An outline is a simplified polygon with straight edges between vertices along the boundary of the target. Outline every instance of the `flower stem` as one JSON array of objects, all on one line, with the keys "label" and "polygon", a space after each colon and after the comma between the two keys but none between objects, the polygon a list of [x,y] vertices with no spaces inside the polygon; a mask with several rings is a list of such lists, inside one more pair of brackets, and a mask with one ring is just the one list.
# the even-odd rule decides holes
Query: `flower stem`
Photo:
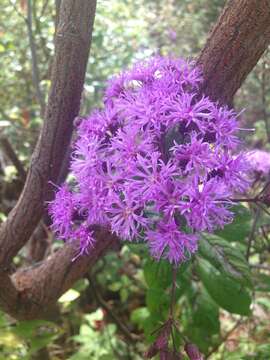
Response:
[{"label": "flower stem", "polygon": [[170,318],[173,319],[174,317],[175,299],[176,285],[177,271],[177,267],[173,267],[172,276],[172,282],[171,295],[170,312]]}]

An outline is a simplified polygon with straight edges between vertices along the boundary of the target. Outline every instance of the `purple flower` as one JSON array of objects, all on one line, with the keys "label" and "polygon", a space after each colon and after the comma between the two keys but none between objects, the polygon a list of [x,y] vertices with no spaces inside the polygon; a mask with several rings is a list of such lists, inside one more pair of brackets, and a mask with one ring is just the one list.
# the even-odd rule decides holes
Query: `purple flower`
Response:
[{"label": "purple flower", "polygon": [[147,226],[148,220],[143,214],[143,204],[132,196],[131,192],[123,192],[123,199],[116,195],[110,199],[110,204],[106,208],[106,213],[110,221],[112,231],[117,235],[124,239],[129,240],[134,240],[139,236],[140,230]]},{"label": "purple flower", "polygon": [[166,164],[161,160],[159,152],[154,152],[149,156],[145,157],[145,158],[139,155],[137,156],[136,167],[131,174],[131,178],[130,182],[131,184],[131,188],[137,196],[141,198],[146,201],[154,201],[157,197],[157,193],[161,191],[162,186],[163,182],[168,180],[170,178],[177,175],[177,170],[175,165],[171,161]]},{"label": "purple flower", "polygon": [[256,173],[262,174],[264,176],[268,176],[270,172],[270,154],[269,152],[257,149],[255,149],[251,151],[246,153],[246,159],[250,167],[250,170]]},{"label": "purple flower", "polygon": [[65,183],[63,186],[59,188],[58,192],[56,194],[54,201],[50,202],[48,206],[49,214],[50,212],[53,221],[52,226],[52,230],[56,233],[59,238],[66,239],[70,237],[72,229],[73,222],[74,206],[74,201],[72,193],[69,191],[68,187]]},{"label": "purple flower", "polygon": [[177,34],[175,30],[171,29],[169,29],[168,34],[168,36],[171,41],[175,41],[177,37]]},{"label": "purple flower", "polygon": [[221,154],[216,154],[216,168],[214,169],[212,174],[222,181],[232,192],[242,192],[246,191],[250,184],[250,180],[247,175],[250,167],[246,158],[245,154],[240,154],[232,157],[228,152],[224,152]]},{"label": "purple flower", "polygon": [[198,177],[194,177],[192,185],[187,188],[185,194],[188,198],[188,201],[183,201],[180,207],[181,214],[184,215],[187,220],[189,226],[196,231],[204,231],[206,230],[211,232],[217,228],[221,228],[226,224],[232,222],[232,214],[225,205],[229,204],[229,198],[230,192],[224,183],[220,182],[214,178],[204,182],[200,182]]},{"label": "purple flower", "polygon": [[121,164],[130,168],[132,168],[133,163],[136,159],[138,154],[145,155],[150,152],[155,151],[155,147],[153,141],[149,135],[147,136],[136,127],[131,126],[123,129],[119,129],[116,135],[111,142],[111,148],[114,153],[113,158],[116,164],[120,163]]},{"label": "purple flower", "polygon": [[94,244],[92,226],[96,224],[104,226],[124,240],[135,241],[139,238],[143,238],[149,246],[151,254],[157,259],[166,258],[172,263],[177,264],[186,259],[196,251],[198,234],[202,231],[213,231],[232,221],[233,215],[230,210],[232,195],[236,192],[247,190],[249,183],[245,174],[247,170],[245,156],[235,153],[240,143],[237,134],[237,115],[231,110],[220,106],[201,94],[199,90],[202,79],[201,71],[194,63],[168,57],[155,56],[147,61],[139,62],[131,69],[109,80],[104,96],[103,110],[95,111],[89,116],[77,122],[77,137],[72,155],[71,170],[73,174],[72,192],[64,185],[58,192],[54,201],[49,206],[53,222],[52,228],[60,238],[71,241],[78,238],[80,242],[79,255],[89,252]]},{"label": "purple flower", "polygon": [[186,260],[190,258],[190,255],[194,253],[197,249],[197,236],[192,234],[186,234],[180,231],[177,225],[172,219],[168,223],[164,222],[160,222],[157,226],[155,230],[151,230],[147,231],[146,236],[149,243],[150,251],[151,255],[158,260],[162,258],[168,259],[170,263],[177,264]]},{"label": "purple flower", "polygon": [[79,256],[86,254],[90,254],[89,253],[94,246],[95,240],[93,236],[93,231],[91,231],[83,224],[73,232],[73,238],[75,239],[79,239],[80,243],[79,250],[78,254],[73,259],[74,262]]},{"label": "purple flower", "polygon": [[197,135],[194,131],[191,135],[191,141],[186,144],[175,144],[171,149],[175,158],[178,162],[180,167],[184,170],[185,173],[189,173],[193,171],[199,175],[204,172],[207,168],[210,169],[214,166],[213,157],[213,153],[208,143],[203,141],[203,139],[198,139]]},{"label": "purple flower", "polygon": [[78,180],[81,179],[86,179],[95,174],[97,166],[100,166],[100,162],[104,157],[102,149],[102,140],[99,140],[96,136],[90,137],[83,136],[76,144],[72,156],[71,169]]},{"label": "purple flower", "polygon": [[191,124],[193,129],[198,129],[204,132],[205,130],[205,123],[204,119],[208,118],[211,111],[213,105],[207,98],[203,98],[198,101],[195,100],[196,93],[188,93],[184,92],[180,95],[179,95],[167,103],[164,107],[164,111],[169,112],[167,125],[172,126],[176,124],[183,123],[187,129]]}]

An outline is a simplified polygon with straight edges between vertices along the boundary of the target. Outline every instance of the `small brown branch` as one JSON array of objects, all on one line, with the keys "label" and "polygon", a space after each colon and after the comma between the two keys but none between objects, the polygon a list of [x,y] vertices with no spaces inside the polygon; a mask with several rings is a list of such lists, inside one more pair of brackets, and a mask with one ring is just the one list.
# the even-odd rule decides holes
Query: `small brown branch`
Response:
[{"label": "small brown branch", "polygon": [[253,264],[255,265],[250,265],[252,269],[253,268],[255,269],[264,270],[270,272],[270,266],[263,265],[259,264]]},{"label": "small brown branch", "polygon": [[266,60],[264,59],[262,63],[262,67],[261,84],[261,92],[262,108],[263,120],[264,120],[267,137],[268,142],[270,142],[270,127],[267,111],[266,93],[267,93],[266,87],[267,83],[266,76]]},{"label": "small brown branch", "polygon": [[131,333],[129,329],[124,325],[111,308],[102,297],[98,290],[96,282],[93,276],[87,274],[86,277],[88,280],[91,287],[92,291],[95,296],[98,303],[108,314],[109,316],[114,322],[125,337],[128,340],[133,343],[140,339],[138,335]]},{"label": "small brown branch", "polygon": [[32,14],[33,9],[32,8],[32,0],[27,0],[27,19],[26,23],[27,27],[29,42],[31,52],[32,70],[32,77],[37,99],[40,106],[41,112],[41,116],[43,117],[45,113],[45,101],[40,86],[40,77],[39,72],[37,55],[36,46],[34,35],[33,33]]},{"label": "small brown branch", "polygon": [[27,22],[27,20],[24,16],[19,10],[16,5],[15,2],[11,1],[13,0],[8,0],[9,4],[13,7],[14,10],[17,14],[23,21]]},{"label": "small brown branch", "polygon": [[255,197],[253,198],[236,198],[230,199],[230,201],[236,203],[243,202],[247,202],[256,203],[262,200],[258,199],[260,198]]},{"label": "small brown branch", "polygon": [[42,8],[40,12],[40,16],[39,14],[38,19],[39,21],[44,15],[48,6],[49,2],[49,0],[44,0]]},{"label": "small brown branch", "polygon": [[243,324],[243,320],[241,319],[239,319],[236,323],[222,338],[220,342],[210,350],[210,352],[205,356],[205,360],[209,359],[211,355],[218,351],[218,350],[222,344],[224,344],[232,333],[241,325]]},{"label": "small brown branch", "polygon": [[19,159],[16,154],[11,144],[7,138],[5,136],[1,135],[0,138],[0,143],[3,150],[6,155],[15,167],[17,171],[19,176],[22,180],[24,182],[26,178],[26,173],[24,169],[24,167]]}]

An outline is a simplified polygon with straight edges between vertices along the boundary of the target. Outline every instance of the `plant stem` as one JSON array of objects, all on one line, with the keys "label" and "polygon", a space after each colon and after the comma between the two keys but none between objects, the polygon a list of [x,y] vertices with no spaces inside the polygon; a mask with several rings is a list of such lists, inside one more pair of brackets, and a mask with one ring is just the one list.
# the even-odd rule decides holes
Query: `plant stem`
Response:
[{"label": "plant stem", "polygon": [[172,319],[174,318],[175,298],[176,284],[177,271],[177,267],[173,267],[172,278],[171,298],[170,308],[170,312],[169,316],[171,320]]}]

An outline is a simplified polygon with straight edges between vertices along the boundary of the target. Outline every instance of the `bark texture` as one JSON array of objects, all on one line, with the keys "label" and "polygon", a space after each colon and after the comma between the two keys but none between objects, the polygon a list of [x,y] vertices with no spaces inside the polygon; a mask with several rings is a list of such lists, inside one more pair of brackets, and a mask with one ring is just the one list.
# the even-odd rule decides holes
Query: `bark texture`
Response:
[{"label": "bark texture", "polygon": [[28,268],[19,270],[10,277],[2,277],[0,272],[0,281],[6,281],[1,288],[0,299],[1,307],[12,316],[18,319],[25,319],[46,318],[51,315],[51,310],[60,296],[72,286],[74,282],[84,275],[89,268],[95,264],[99,258],[103,256],[106,251],[114,246],[117,242],[117,238],[109,233],[101,229],[96,229],[95,234],[97,241],[95,249],[90,256],[84,256],[74,260],[78,252],[78,248],[67,244],[62,248],[47,259],[45,261]]},{"label": "bark texture", "polygon": [[52,84],[49,96],[44,125],[37,145],[33,154],[25,186],[17,204],[0,230],[0,265],[3,271],[8,267],[12,259],[25,244],[35,229],[43,213],[45,202],[53,198],[53,186],[49,181],[54,183],[57,181],[63,160],[70,142],[73,126],[73,120],[78,115],[86,68],[89,52],[96,4],[96,0],[62,0],[55,42],[55,57],[52,72]]},{"label": "bark texture", "polygon": [[214,100],[218,100],[221,104],[231,104],[234,95],[266,49],[269,44],[270,36],[270,0],[229,0],[226,5],[211,33],[204,48],[199,56],[198,63],[202,68],[205,81],[202,87],[202,92],[206,94]]},{"label": "bark texture", "polygon": [[[77,250],[67,245],[40,264],[28,269],[19,270],[10,277],[6,270],[13,257],[29,238],[41,217],[45,200],[50,199],[52,195],[52,187],[48,184],[48,180],[55,181],[58,177],[71,135],[73,118],[77,115],[89,48],[96,1],[74,0],[62,0],[58,31],[56,37],[56,54],[54,63],[52,88],[50,93],[45,122],[39,142],[33,156],[27,181],[21,198],[3,226],[0,233],[0,306],[12,316],[22,319],[30,319],[44,316],[44,310],[49,308],[74,282],[86,273],[105,252],[119,241],[103,229],[96,229],[97,244],[90,254],[72,262]],[[198,63],[202,68],[205,79],[202,90],[213,99],[225,104],[231,103],[233,96],[270,42],[270,0],[230,0],[227,4],[198,59]]]}]

